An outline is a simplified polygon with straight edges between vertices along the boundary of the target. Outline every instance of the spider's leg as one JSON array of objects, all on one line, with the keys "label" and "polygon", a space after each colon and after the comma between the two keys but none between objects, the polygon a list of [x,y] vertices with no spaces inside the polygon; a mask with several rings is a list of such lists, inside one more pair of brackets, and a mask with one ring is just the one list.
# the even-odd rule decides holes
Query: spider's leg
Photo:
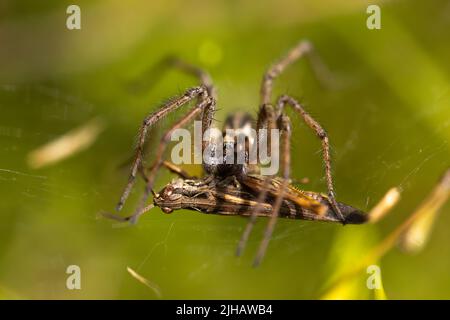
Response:
[{"label": "spider's leg", "polygon": [[264,75],[261,85],[260,92],[260,97],[261,105],[267,104],[271,102],[271,98],[273,89],[273,81],[290,65],[299,59],[312,50],[312,46],[310,42],[306,41],[301,41],[300,43],[289,51],[286,56],[282,58],[268,69]]},{"label": "spider's leg", "polygon": [[261,243],[254,261],[254,266],[258,266],[262,260],[264,256],[271,238],[279,213],[284,197],[284,195],[290,183],[290,168],[291,162],[290,149],[291,127],[289,118],[283,114],[278,117],[278,127],[280,128],[281,136],[281,152],[282,176],[283,180],[281,184],[273,206],[273,211],[265,231],[263,239]]},{"label": "spider's leg", "polygon": [[[204,70],[194,65],[188,63],[174,56],[166,56],[157,63],[144,72],[143,76],[139,79],[133,82],[133,85],[139,84],[139,88],[145,88],[147,90],[152,88],[168,70],[175,69],[179,71],[188,75],[192,76],[198,80],[200,84],[204,86],[207,90],[209,96],[211,96],[216,99],[216,91],[211,78],[209,74]],[[144,80],[149,79],[146,81]]]},{"label": "spider's leg", "polygon": [[169,66],[171,66],[195,77],[199,80],[202,85],[206,87],[208,95],[217,100],[216,94],[216,90],[214,86],[211,78],[208,72],[194,65],[188,63],[180,59],[174,57],[168,58]]},{"label": "spider's leg", "polygon": [[168,144],[171,140],[171,136],[174,130],[178,129],[186,125],[198,115],[203,111],[215,105],[215,100],[211,97],[207,97],[197,104],[184,116],[169,129],[164,135],[161,140],[158,148],[156,153],[156,157],[154,162],[147,177],[147,181],[145,190],[143,196],[137,209],[135,213],[139,213],[144,207],[147,200],[152,190],[156,175],[156,174],[163,163],[163,158],[164,152]]},{"label": "spider's leg", "polygon": [[124,190],[117,206],[117,210],[121,210],[134,184],[137,173],[141,166],[143,155],[143,150],[149,128],[169,113],[177,109],[197,97],[207,95],[205,87],[201,86],[188,89],[182,96],[170,101],[164,105],[158,110],[154,112],[145,118],[139,130],[139,138],[137,146],[135,150],[135,154],[128,182]]},{"label": "spider's leg", "polygon": [[273,81],[283,73],[287,67],[301,58],[306,57],[313,70],[314,74],[321,84],[327,87],[333,87],[333,83],[331,74],[327,67],[316,53],[312,44],[308,40],[303,40],[294,47],[282,58],[267,70],[263,77],[260,90],[260,97],[261,105],[270,103],[273,89]]},{"label": "spider's leg", "polygon": [[241,256],[244,250],[254,226],[255,225],[257,216],[259,215],[263,208],[263,204],[267,196],[269,184],[271,179],[267,175],[264,180],[263,187],[257,198],[257,204],[255,208],[252,212],[239,242],[236,252],[236,256]]},{"label": "spider's leg", "polygon": [[134,214],[130,216],[124,217],[117,214],[115,214],[108,212],[102,212],[99,214],[105,218],[118,221],[121,222],[132,222],[136,221],[139,217],[153,208],[154,208],[154,204],[150,204],[137,213]]},{"label": "spider's leg", "polygon": [[[251,233],[256,222],[256,218],[261,212],[263,208],[263,204],[267,196],[269,185],[271,178],[270,176],[266,176],[264,180],[263,186],[258,196],[257,200],[257,204],[251,215],[242,235],[237,248],[236,255],[241,256]],[[270,134],[270,130],[276,128],[275,118],[275,114],[273,108],[270,104],[263,104],[258,114],[257,127],[258,132],[262,129],[267,129],[267,142],[270,146]],[[269,145],[267,150],[271,150]],[[260,136],[258,133],[258,140]],[[261,144],[258,142],[258,146]]]},{"label": "spider's leg", "polygon": [[331,171],[331,162],[329,142],[328,136],[326,132],[316,120],[312,116],[307,113],[303,107],[298,101],[291,97],[286,95],[284,95],[279,98],[278,103],[278,112],[282,113],[285,106],[290,105],[296,112],[300,114],[305,123],[314,131],[321,141],[322,145],[323,160],[325,165],[325,174],[327,185],[330,203],[334,211],[340,220],[344,223],[345,219],[340,210],[335,197],[333,181]]}]

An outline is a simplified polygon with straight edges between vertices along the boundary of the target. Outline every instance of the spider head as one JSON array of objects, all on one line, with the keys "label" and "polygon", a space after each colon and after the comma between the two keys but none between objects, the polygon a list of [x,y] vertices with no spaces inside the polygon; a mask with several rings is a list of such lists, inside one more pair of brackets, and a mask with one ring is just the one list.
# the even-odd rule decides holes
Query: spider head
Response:
[{"label": "spider head", "polygon": [[253,120],[250,114],[240,112],[236,112],[227,117],[225,121],[224,126],[221,132],[217,130],[212,131],[213,135],[210,136],[209,144],[207,148],[203,165],[206,172],[210,174],[222,177],[233,176],[241,176],[246,175],[249,161],[249,150],[255,147],[257,132],[253,128]]}]

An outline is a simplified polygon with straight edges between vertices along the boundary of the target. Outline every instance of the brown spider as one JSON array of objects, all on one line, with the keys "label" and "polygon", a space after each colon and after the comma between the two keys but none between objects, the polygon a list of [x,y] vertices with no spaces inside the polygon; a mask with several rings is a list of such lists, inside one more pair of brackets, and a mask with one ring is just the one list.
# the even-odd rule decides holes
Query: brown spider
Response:
[{"label": "brown spider", "polygon": [[[331,168],[328,136],[320,124],[309,115],[298,101],[287,95],[280,96],[273,106],[272,97],[273,81],[290,65],[303,56],[312,57],[312,45],[307,41],[303,41],[289,51],[287,55],[274,65],[264,74],[260,92],[260,105],[256,125],[256,131],[263,129],[279,129],[281,134],[281,177],[267,176],[260,176],[258,166],[247,163],[239,164],[225,164],[203,163],[205,175],[201,178],[191,177],[179,167],[162,159],[174,130],[184,127],[197,117],[201,116],[202,134],[211,127],[216,105],[216,96],[214,87],[208,74],[200,69],[173,58],[164,61],[164,65],[174,67],[194,76],[200,81],[201,85],[189,89],[182,95],[172,100],[145,118],[139,132],[139,138],[128,183],[117,206],[117,210],[121,210],[134,184],[138,173],[142,175],[146,183],[146,187],[138,208],[133,215],[119,220],[135,222],[139,216],[155,206],[160,207],[166,214],[178,209],[191,209],[206,213],[251,216],[238,246],[237,254],[241,255],[253,227],[257,216],[266,216],[270,218],[268,225],[255,260],[255,265],[260,263],[265,253],[278,217],[357,224],[367,222],[369,217],[359,210],[336,201],[334,192]],[[291,123],[284,109],[289,106],[293,108],[321,140],[328,195],[300,190],[290,184],[290,172],[291,156],[290,151]],[[143,150],[149,128],[169,113],[187,104],[196,99],[196,105],[166,132],[160,142],[153,165],[146,172],[143,167]],[[153,188],[157,172],[163,166],[180,176],[167,185],[158,193],[154,193]],[[229,117],[225,123],[224,129],[237,129],[252,123],[250,116],[238,113]],[[208,149],[211,141],[202,141],[202,151],[212,152],[213,148]],[[146,206],[147,199],[153,193],[153,204]],[[223,143],[224,153],[225,158],[227,150]],[[117,219],[117,215],[107,215]]]}]

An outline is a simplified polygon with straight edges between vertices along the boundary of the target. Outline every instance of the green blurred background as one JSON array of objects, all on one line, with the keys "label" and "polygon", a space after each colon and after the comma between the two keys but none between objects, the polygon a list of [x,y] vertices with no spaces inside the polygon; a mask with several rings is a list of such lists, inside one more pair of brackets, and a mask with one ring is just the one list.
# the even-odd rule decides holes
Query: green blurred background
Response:
[{"label": "green blurred background", "polygon": [[[339,268],[356,263],[364,253],[409,216],[431,189],[450,162],[450,95],[449,91],[450,51],[450,1],[373,1],[381,6],[381,30],[367,30],[366,23],[368,2],[357,0],[301,1],[297,0],[265,1],[76,1],[81,8],[82,30],[68,31],[65,25],[68,1],[30,1],[1,1],[0,10],[0,298],[91,299],[155,299],[155,293],[132,277],[126,270],[128,266],[159,286],[163,298],[238,298],[315,299],[323,296],[328,282]],[[240,217],[213,216],[190,211],[178,211],[168,216],[155,208],[134,227],[115,228],[110,221],[99,219],[95,215],[102,210],[113,210],[127,179],[128,169],[121,166],[131,155],[141,120],[163,101],[196,83],[190,78],[171,71],[151,90],[131,91],[128,83],[141,77],[151,65],[170,52],[209,70],[218,89],[218,125],[230,111],[244,109],[256,114],[260,80],[265,69],[290,47],[305,38],[311,40],[334,76],[337,85],[330,89],[322,88],[305,62],[298,63],[276,82],[276,94],[289,93],[301,99],[329,133],[333,151],[335,183],[339,200],[369,210],[391,186],[401,186],[403,200],[381,224],[373,226],[346,226],[287,220],[279,221],[264,262],[259,268],[251,268],[251,264],[264,229],[265,219],[260,219],[244,256],[236,259],[234,251],[247,220]],[[380,262],[387,298],[450,298],[450,207],[448,203],[443,209],[426,248],[415,256],[393,249]],[[26,160],[29,152],[95,117],[101,117],[107,128],[89,149],[55,165],[37,170],[30,168]],[[319,142],[292,113],[294,125],[293,157],[295,178],[311,178],[308,189],[325,192]],[[81,290],[66,290],[66,267],[72,263],[81,267]],[[372,294],[365,286],[364,272],[344,298],[371,298]],[[168,123],[180,117],[182,111],[169,116],[150,136],[154,141]],[[143,187],[139,183],[124,211],[132,211]],[[158,177],[159,188],[172,178],[164,173]]]}]

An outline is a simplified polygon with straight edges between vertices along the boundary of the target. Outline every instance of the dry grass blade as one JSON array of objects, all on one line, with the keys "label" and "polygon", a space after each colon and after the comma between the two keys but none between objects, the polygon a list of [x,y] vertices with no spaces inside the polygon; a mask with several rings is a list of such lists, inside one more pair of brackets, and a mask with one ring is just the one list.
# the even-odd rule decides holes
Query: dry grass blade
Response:
[{"label": "dry grass blade", "polygon": [[430,194],[412,215],[392,232],[382,241],[376,246],[358,263],[352,268],[343,273],[337,280],[332,283],[327,292],[332,292],[357,275],[369,265],[373,264],[380,260],[386,253],[394,247],[397,242],[405,244],[405,241],[417,241],[417,233],[421,233],[421,237],[428,237],[431,226],[431,221],[435,219],[438,211],[448,199],[450,192],[450,169],[448,169]]},{"label": "dry grass blade", "polygon": [[399,245],[402,250],[415,253],[421,250],[427,242],[433,226],[440,209],[448,199],[450,195],[450,169],[448,169],[439,183],[432,192],[417,209],[413,215],[417,217],[403,233],[399,240]]},{"label": "dry grass blade", "polygon": [[394,187],[389,190],[378,204],[373,208],[372,209],[369,214],[369,222],[372,223],[378,222],[380,220],[393,208],[400,198],[400,192],[398,188]]},{"label": "dry grass blade", "polygon": [[104,123],[98,118],[94,118],[83,125],[61,136],[30,152],[28,156],[28,162],[29,166],[35,169],[54,164],[67,158],[79,152],[88,148],[97,138],[104,128]]},{"label": "dry grass blade", "polygon": [[127,271],[129,272],[131,276],[137,280],[151,289],[159,299],[160,297],[161,299],[162,295],[159,286],[147,279],[142,276],[129,267],[127,267]]}]

